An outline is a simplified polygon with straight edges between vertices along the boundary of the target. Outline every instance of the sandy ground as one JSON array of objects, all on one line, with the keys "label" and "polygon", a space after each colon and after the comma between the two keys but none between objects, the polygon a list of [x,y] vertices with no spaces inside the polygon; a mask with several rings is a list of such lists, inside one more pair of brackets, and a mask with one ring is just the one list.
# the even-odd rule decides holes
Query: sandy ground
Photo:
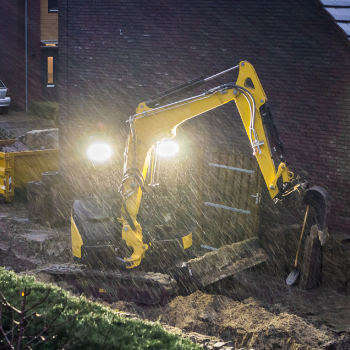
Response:
[{"label": "sandy ground", "polygon": [[[178,296],[166,305],[148,307],[118,300],[109,306],[150,321],[159,322],[169,331],[176,332],[200,344],[205,348],[241,349],[350,349],[350,298],[320,287],[309,291],[300,290],[297,286],[289,287],[258,269],[252,269],[246,273],[235,276],[205,290],[199,291],[186,296]],[[0,203],[0,265],[17,272],[34,269],[44,261],[53,263],[71,261],[70,252],[70,235],[68,227],[47,229],[29,221],[25,204],[14,202],[12,205]]]}]

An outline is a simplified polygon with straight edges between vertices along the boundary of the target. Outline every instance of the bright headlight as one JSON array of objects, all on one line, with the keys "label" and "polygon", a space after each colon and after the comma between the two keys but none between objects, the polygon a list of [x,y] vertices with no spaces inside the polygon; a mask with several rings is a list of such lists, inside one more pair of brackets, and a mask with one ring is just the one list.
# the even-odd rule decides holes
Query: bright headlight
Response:
[{"label": "bright headlight", "polygon": [[163,141],[158,143],[157,148],[157,153],[159,156],[167,158],[168,157],[172,157],[176,155],[179,151],[179,144],[173,140],[165,140]]},{"label": "bright headlight", "polygon": [[87,156],[91,161],[99,163],[102,163],[108,160],[112,157],[112,147],[108,144],[104,142],[97,142],[90,145],[87,150]]}]

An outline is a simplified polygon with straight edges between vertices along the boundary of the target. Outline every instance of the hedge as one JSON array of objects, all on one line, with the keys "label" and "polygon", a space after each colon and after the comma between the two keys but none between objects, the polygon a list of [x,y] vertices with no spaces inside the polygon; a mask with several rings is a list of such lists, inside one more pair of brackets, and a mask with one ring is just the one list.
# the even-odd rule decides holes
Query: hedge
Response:
[{"label": "hedge", "polygon": [[45,102],[31,102],[29,105],[29,113],[33,115],[35,115],[41,118],[49,119],[50,120],[54,120],[56,125],[57,125],[58,121],[59,110],[59,106],[57,102],[53,102],[47,101]]},{"label": "hedge", "polygon": [[[84,349],[89,350],[104,349],[158,349],[181,350],[200,349],[195,344],[176,335],[166,332],[159,324],[155,324],[136,319],[130,319],[115,311],[98,303],[90,301],[83,296],[77,297],[54,285],[36,281],[32,276],[19,276],[12,272],[0,268],[0,296],[2,309],[0,321],[4,332],[12,336],[9,332],[14,326],[14,344],[16,349],[18,344],[21,316],[17,311],[13,311],[11,307],[21,310],[21,308],[30,309],[26,314],[26,319],[22,318],[23,326],[27,327],[21,340],[21,349],[24,349],[25,344],[32,341],[28,348],[41,350],[74,349]],[[0,349],[7,344],[5,337],[0,332]],[[38,335],[43,332],[34,342],[33,337]]]}]

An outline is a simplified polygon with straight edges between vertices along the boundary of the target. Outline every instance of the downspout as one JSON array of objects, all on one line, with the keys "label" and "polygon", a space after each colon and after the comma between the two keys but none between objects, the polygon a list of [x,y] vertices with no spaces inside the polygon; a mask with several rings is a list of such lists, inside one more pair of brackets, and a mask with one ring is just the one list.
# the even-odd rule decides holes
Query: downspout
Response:
[{"label": "downspout", "polygon": [[28,27],[27,8],[27,0],[25,0],[25,109],[27,113],[28,111],[28,41]]}]

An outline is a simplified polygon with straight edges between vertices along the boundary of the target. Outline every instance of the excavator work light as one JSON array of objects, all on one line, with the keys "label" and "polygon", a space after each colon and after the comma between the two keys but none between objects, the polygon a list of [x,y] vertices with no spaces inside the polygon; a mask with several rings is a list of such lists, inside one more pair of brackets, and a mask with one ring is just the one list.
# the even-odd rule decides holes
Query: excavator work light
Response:
[{"label": "excavator work light", "polygon": [[175,156],[179,151],[179,144],[173,140],[166,140],[159,142],[157,146],[157,154],[162,157],[166,158]]},{"label": "excavator work light", "polygon": [[112,147],[108,144],[104,142],[97,142],[90,145],[87,150],[87,157],[92,161],[98,163],[103,163],[110,159],[112,156]]}]

